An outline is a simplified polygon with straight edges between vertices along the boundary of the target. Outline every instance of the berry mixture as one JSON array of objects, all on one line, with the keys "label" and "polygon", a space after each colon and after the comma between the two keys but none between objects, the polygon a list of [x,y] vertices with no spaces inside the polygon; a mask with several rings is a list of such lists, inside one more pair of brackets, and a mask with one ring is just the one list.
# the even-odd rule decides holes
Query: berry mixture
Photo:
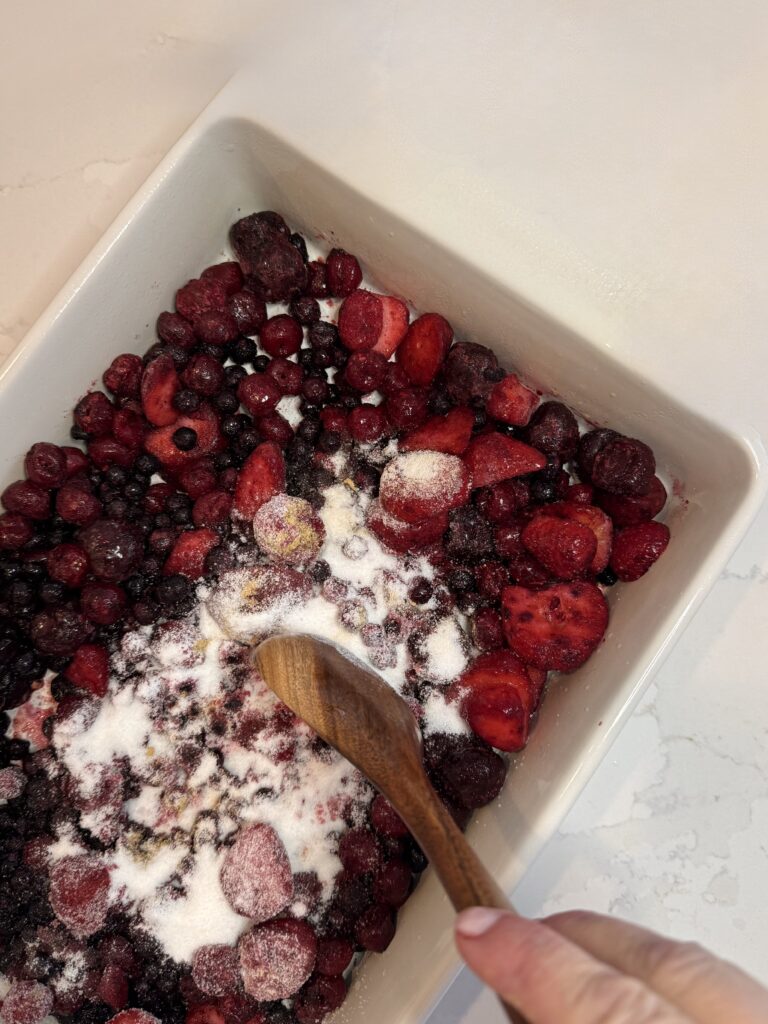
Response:
[{"label": "berry mixture", "polygon": [[387,800],[273,696],[249,662],[250,645],[281,630],[308,631],[336,641],[370,664],[408,701],[422,729],[427,771],[458,824],[499,795],[513,753],[524,749],[548,684],[583,665],[601,643],[609,620],[606,588],[643,577],[665,550],[670,530],[656,519],[668,498],[648,445],[608,428],[587,429],[562,402],[542,399],[482,345],[454,338],[452,326],[437,312],[414,317],[405,301],[370,289],[357,259],[338,247],[323,253],[269,210],[240,219],[229,231],[234,258],[208,267],[176,292],[175,309],[159,314],[156,343],[143,355],[119,354],[73,410],[72,444],[35,443],[24,458],[24,477],[4,488],[0,518],[0,1017],[4,1024],[36,1024],[49,1016],[78,1024],[317,1024],[342,1004],[356,955],[386,950],[398,915],[427,861]]}]

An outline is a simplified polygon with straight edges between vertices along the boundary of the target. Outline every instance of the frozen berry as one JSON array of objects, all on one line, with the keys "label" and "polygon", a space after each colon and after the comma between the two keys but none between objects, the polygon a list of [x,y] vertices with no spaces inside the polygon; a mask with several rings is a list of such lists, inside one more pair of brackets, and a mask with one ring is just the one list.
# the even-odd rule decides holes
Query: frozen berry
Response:
[{"label": "frozen berry", "polygon": [[245,260],[240,256],[241,265],[247,276],[249,285],[259,297],[268,302],[286,302],[303,291],[307,280],[307,269],[301,255],[287,239],[275,238],[264,244]]},{"label": "frozen berry", "polygon": [[277,314],[266,321],[260,331],[260,342],[265,351],[271,356],[287,357],[299,351],[303,337],[303,331],[301,325],[295,318],[288,314]]},{"label": "frozen berry", "polygon": [[251,415],[258,417],[266,415],[274,410],[282,396],[280,389],[272,377],[266,374],[254,373],[245,377],[238,385],[237,393],[242,403]]},{"label": "frozen berry", "polygon": [[100,519],[80,531],[78,539],[86,553],[91,568],[96,578],[116,584],[131,575],[137,570],[143,556],[143,543],[137,530],[127,524],[104,519]]},{"label": "frozen berry", "polygon": [[548,455],[558,455],[563,461],[572,458],[576,453],[579,443],[579,435],[578,422],[569,408],[560,402],[550,401],[539,406],[533,414],[525,432],[526,439],[530,445]]},{"label": "frozen berry", "polygon": [[354,256],[339,248],[334,248],[328,254],[325,266],[325,275],[329,294],[336,297],[346,297],[358,288],[362,280],[362,273],[359,262]]},{"label": "frozen berry", "polygon": [[387,363],[386,359],[379,353],[372,351],[358,351],[351,354],[344,371],[344,379],[349,386],[360,393],[366,394],[378,389],[383,381]]},{"label": "frozen berry", "polygon": [[221,944],[201,946],[194,952],[192,963],[192,976],[199,989],[208,995],[223,996],[238,989],[240,981],[239,959],[236,951],[232,946]]},{"label": "frozen berry", "polygon": [[243,282],[243,277],[242,272],[238,263],[234,261],[228,261],[216,264],[207,267],[202,273],[200,277],[204,280],[215,280],[221,282],[228,296],[236,293],[242,288]]},{"label": "frozen berry", "polygon": [[[179,346],[183,349],[192,348],[196,343],[196,337],[191,323],[179,314],[165,311],[159,315],[156,325],[157,334],[161,341]],[[111,385],[106,385],[112,390]]]},{"label": "frozen berry", "polygon": [[67,470],[65,454],[59,446],[43,442],[39,442],[33,445],[25,456],[24,467],[27,477],[35,484],[48,489],[60,487],[66,478]]},{"label": "frozen berry", "polygon": [[88,639],[93,630],[80,614],[67,607],[58,607],[39,612],[32,620],[30,628],[30,638],[40,652],[47,655],[58,656],[71,655],[81,643]]},{"label": "frozen berry", "polygon": [[397,349],[396,359],[411,383],[417,386],[426,387],[430,385],[436,376],[446,357],[453,337],[453,331],[447,320],[438,314],[428,313],[419,317],[409,326],[403,339]]},{"label": "frozen berry", "polygon": [[656,465],[653,453],[649,447],[639,440],[622,437],[618,437],[611,440],[600,449],[592,462],[591,481],[595,486],[605,491],[622,495],[642,495],[648,492],[653,481]]},{"label": "frozen berry", "polygon": [[255,824],[242,827],[238,833],[233,844],[228,849],[221,866],[220,879],[223,892],[229,903],[235,911],[259,923],[273,917],[290,903],[293,897],[293,879],[286,851],[276,832],[267,824]]},{"label": "frozen berry", "polygon": [[12,981],[9,989],[2,1001],[1,1013],[3,1024],[37,1024],[49,1015],[53,1007],[53,993],[44,985],[34,981],[24,981],[16,979]]},{"label": "frozen berry", "polygon": [[373,833],[364,829],[351,829],[342,836],[339,845],[338,855],[346,872],[351,875],[362,874],[375,871],[380,866],[381,854],[379,846]]},{"label": "frozen berry", "polygon": [[34,529],[30,520],[18,513],[12,512],[6,512],[0,515],[0,549],[11,550],[16,550],[22,547],[31,540],[34,535]]},{"label": "frozen berry", "polygon": [[267,318],[266,305],[263,300],[254,295],[251,291],[243,290],[230,295],[227,301],[227,309],[237,325],[240,332],[245,335],[252,335],[257,333]]},{"label": "frozen berry", "polygon": [[106,919],[109,900],[109,871],[96,856],[86,854],[65,857],[54,864],[50,873],[50,903],[56,915],[74,935],[81,938],[92,935],[102,927]]},{"label": "frozen berry", "polygon": [[448,396],[455,405],[469,405],[474,400],[487,400],[495,382],[498,369],[498,361],[494,353],[486,347],[472,342],[460,342],[453,345],[447,356],[442,375]]},{"label": "frozen berry", "polygon": [[610,560],[610,567],[619,579],[624,582],[632,582],[643,576],[666,550],[670,537],[669,528],[664,524],[653,521],[629,526],[619,531],[615,537]]},{"label": "frozen berry", "polygon": [[240,332],[237,322],[230,312],[225,310],[210,310],[200,315],[195,323],[195,331],[200,340],[206,344],[221,347],[237,338]]},{"label": "frozen berry", "polygon": [[206,396],[216,395],[221,389],[224,384],[225,372],[220,362],[212,356],[205,353],[198,353],[192,357],[182,373],[182,381],[189,388]]},{"label": "frozen berry", "polygon": [[51,497],[48,490],[29,480],[19,480],[7,486],[0,496],[3,505],[7,511],[22,515],[30,519],[41,520],[49,518],[51,513]]},{"label": "frozen berry", "polygon": [[374,904],[359,917],[355,925],[355,935],[357,940],[364,949],[379,953],[384,952],[394,938],[395,930],[395,915],[391,907],[380,904]]},{"label": "frozen berry", "polygon": [[114,414],[114,407],[108,398],[101,392],[90,392],[80,399],[74,410],[74,420],[77,427],[90,437],[105,436],[111,433]]},{"label": "frozen berry", "polygon": [[352,437],[357,441],[364,444],[376,441],[384,434],[386,427],[386,418],[382,409],[378,406],[363,403],[351,411],[348,418],[349,430]]},{"label": "frozen berry", "polygon": [[319,1024],[331,1013],[341,1006],[347,994],[347,987],[342,977],[318,976],[310,980],[298,994],[293,1005],[293,1013],[298,1024]]},{"label": "frozen berry", "polygon": [[246,933],[240,940],[238,948],[245,991],[258,1000],[267,1001],[286,999],[294,995],[309,977],[315,964],[317,942],[315,932],[309,924],[301,920],[286,919],[272,921],[258,925]]},{"label": "frozen berry", "polygon": [[173,444],[182,452],[189,452],[196,446],[198,438],[196,431],[188,427],[180,427],[173,432],[172,437]]},{"label": "frozen berry", "polygon": [[319,974],[330,976],[341,975],[349,965],[354,953],[354,948],[351,943],[344,939],[338,938],[322,938],[318,940],[317,951],[316,969]]},{"label": "frozen berry", "polygon": [[122,619],[126,613],[128,603],[125,591],[120,587],[114,584],[93,582],[85,585],[81,591],[80,606],[83,615],[91,622],[101,625],[110,625]]},{"label": "frozen berry", "polygon": [[469,493],[469,475],[462,460],[456,456],[436,452],[418,451],[398,455],[389,462],[382,473],[380,484],[380,500],[384,509],[392,516],[410,523],[417,523],[440,515],[465,503]]},{"label": "frozen berry", "polygon": [[283,357],[276,357],[271,360],[265,374],[272,379],[283,395],[297,395],[301,393],[304,373],[299,365]]},{"label": "frozen berry", "polygon": [[305,565],[315,558],[325,538],[325,529],[322,521],[307,500],[301,498],[278,493],[259,508],[253,519],[253,534],[259,547],[270,559],[298,566]]},{"label": "frozen berry", "polygon": [[226,288],[219,280],[209,279],[193,279],[177,291],[175,301],[177,312],[194,326],[200,317],[213,310],[224,310],[227,296]]}]

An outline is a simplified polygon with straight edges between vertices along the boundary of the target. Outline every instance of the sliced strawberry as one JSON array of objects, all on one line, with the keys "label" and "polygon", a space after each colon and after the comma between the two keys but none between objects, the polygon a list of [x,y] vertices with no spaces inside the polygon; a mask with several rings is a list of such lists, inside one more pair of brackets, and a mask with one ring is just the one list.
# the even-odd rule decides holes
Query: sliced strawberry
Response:
[{"label": "sliced strawberry", "polygon": [[444,361],[453,338],[453,329],[446,319],[436,313],[427,313],[417,318],[408,328],[404,337],[397,350],[396,360],[402,367],[411,382],[416,385],[426,387],[432,383]]},{"label": "sliced strawberry", "polygon": [[175,423],[180,414],[173,405],[173,398],[182,386],[171,355],[162,354],[150,362],[144,370],[141,380],[141,397],[143,410],[147,420],[155,426],[162,427]]},{"label": "sliced strawberry", "polygon": [[456,456],[432,451],[417,451],[399,455],[389,461],[381,476],[379,495],[382,506],[390,515],[410,523],[417,523],[434,517],[465,504],[469,494],[469,475],[466,465]]},{"label": "sliced strawberry", "polygon": [[647,572],[667,548],[670,538],[669,528],[664,524],[654,521],[630,526],[618,532],[615,538],[610,566],[621,581],[630,582],[637,580]]},{"label": "sliced strawberry", "polygon": [[432,417],[424,425],[405,435],[399,443],[399,451],[431,450],[459,456],[464,454],[469,443],[475,422],[474,412],[467,407],[459,407],[452,410],[445,415]]},{"label": "sliced strawberry", "polygon": [[382,506],[379,500],[375,500],[369,505],[366,515],[366,524],[382,543],[396,552],[401,554],[422,549],[440,540],[448,527],[448,514],[444,513],[433,518],[427,519],[415,524],[408,523],[391,516]]},{"label": "sliced strawberry", "polygon": [[471,472],[473,488],[486,486],[543,469],[547,463],[546,457],[536,449],[497,432],[490,432],[478,435],[471,440],[463,460]]},{"label": "sliced strawberry", "polygon": [[373,350],[389,358],[403,339],[408,325],[408,311],[404,303],[395,297],[380,295],[360,288],[345,299],[339,311],[338,324],[340,338],[343,344],[352,351]]},{"label": "sliced strawberry", "polygon": [[541,511],[543,515],[556,516],[582,525],[590,529],[596,538],[597,545],[594,557],[589,567],[589,571],[596,575],[603,571],[609,563],[613,541],[613,526],[605,512],[593,506],[572,502],[558,502],[542,507]]},{"label": "sliced strawberry", "polygon": [[463,700],[469,690],[477,690],[497,686],[507,686],[517,691],[523,707],[528,714],[536,708],[540,694],[540,687],[532,680],[527,667],[513,652],[507,649],[499,649],[478,656],[453,685],[449,693],[449,699]]},{"label": "sliced strawberry", "polygon": [[543,514],[534,517],[524,528],[521,535],[522,542],[529,552],[547,569],[557,578],[565,580],[572,579],[586,570],[593,561],[597,547],[596,537],[589,528],[579,523]]},{"label": "sliced strawberry", "polygon": [[103,697],[107,691],[109,678],[109,655],[107,649],[98,644],[87,643],[80,646],[75,652],[64,673],[67,679],[82,689],[89,691],[98,697]]},{"label": "sliced strawberry", "polygon": [[163,574],[168,575],[182,574],[191,579],[197,579],[204,575],[205,567],[205,560],[209,552],[220,543],[221,538],[214,530],[203,528],[184,532],[177,539],[163,567]]},{"label": "sliced strawberry", "polygon": [[233,511],[243,518],[252,519],[259,508],[271,498],[285,490],[285,462],[281,451],[276,443],[268,441],[258,446],[247,458],[239,474],[234,494]]},{"label": "sliced strawberry", "polygon": [[647,494],[635,495],[620,495],[605,491],[598,490],[595,495],[595,503],[601,507],[611,518],[617,527],[626,527],[649,521],[661,512],[667,500],[667,491],[660,479],[654,476]]},{"label": "sliced strawberry", "polygon": [[548,674],[545,670],[536,667],[532,665],[526,665],[525,667],[534,688],[535,698],[534,705],[531,712],[537,711],[543,696]]},{"label": "sliced strawberry", "polygon": [[596,649],[606,630],[609,616],[607,603],[598,587],[591,583],[577,581],[557,584],[535,591],[519,586],[507,587],[502,595],[502,613],[506,640],[512,650],[526,663],[540,669],[570,672],[582,665]]},{"label": "sliced strawberry", "polygon": [[516,689],[502,682],[476,690],[469,690],[462,706],[462,713],[474,733],[495,748],[510,752],[521,751],[527,742],[529,725],[529,716]]},{"label": "sliced strawberry", "polygon": [[526,426],[539,401],[538,396],[532,391],[520,382],[519,378],[513,374],[509,374],[495,384],[488,399],[486,407],[489,415],[494,419],[504,423],[516,426]]},{"label": "sliced strawberry", "polygon": [[[144,441],[144,448],[159,460],[166,469],[176,472],[206,456],[214,454],[222,450],[224,440],[219,428],[218,416],[210,406],[203,404],[192,414],[180,416],[173,424],[157,428],[149,432]],[[191,450],[182,452],[173,442],[173,433],[181,427],[188,427],[194,430],[197,436],[197,442]]]}]

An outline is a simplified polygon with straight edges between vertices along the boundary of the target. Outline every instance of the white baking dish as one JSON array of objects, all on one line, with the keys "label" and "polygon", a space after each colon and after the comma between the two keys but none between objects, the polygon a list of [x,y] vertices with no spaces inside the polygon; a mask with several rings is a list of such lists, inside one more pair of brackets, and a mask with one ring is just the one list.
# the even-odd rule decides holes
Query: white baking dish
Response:
[{"label": "white baking dish", "polygon": [[[674,541],[657,568],[643,581],[611,592],[612,618],[606,642],[584,668],[552,687],[529,747],[515,765],[499,802],[480,813],[468,833],[484,860],[510,894],[532,858],[556,828],[632,710],[655,669],[717,575],[754,514],[764,492],[763,450],[731,428],[677,402],[661,375],[655,383],[643,380],[596,343],[581,337],[515,292],[502,267],[471,264],[445,241],[451,235],[434,216],[428,235],[400,220],[396,202],[382,206],[366,195],[366,182],[343,178],[258,124],[251,91],[235,79],[189,129],[31,331],[0,374],[0,429],[3,484],[18,475],[22,454],[36,439],[64,440],[73,404],[117,352],[142,351],[151,343],[156,313],[171,306],[175,288],[217,255],[229,225],[241,212],[273,207],[308,234],[333,239],[359,255],[380,283],[425,310],[439,310],[451,320],[458,333],[493,346],[504,363],[597,422],[609,424],[652,444],[665,477],[679,482],[684,499],[668,515]],[[385,955],[368,959],[338,1020],[409,1024],[422,1020],[459,967],[451,937],[451,911],[429,872],[404,911],[395,941]],[[468,251],[482,251],[481,238],[467,239]]]}]

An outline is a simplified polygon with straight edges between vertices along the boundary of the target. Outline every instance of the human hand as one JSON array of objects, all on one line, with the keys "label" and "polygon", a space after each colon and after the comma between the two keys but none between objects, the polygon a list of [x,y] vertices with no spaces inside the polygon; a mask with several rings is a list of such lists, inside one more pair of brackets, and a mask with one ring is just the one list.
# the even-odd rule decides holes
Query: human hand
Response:
[{"label": "human hand", "polygon": [[460,953],[474,973],[533,1024],[765,1024],[768,1020],[768,991],[734,965],[721,960],[695,944],[675,942],[618,919],[581,911],[558,914],[540,921],[528,920],[507,912],[474,907],[460,914],[456,922],[456,941]]}]

